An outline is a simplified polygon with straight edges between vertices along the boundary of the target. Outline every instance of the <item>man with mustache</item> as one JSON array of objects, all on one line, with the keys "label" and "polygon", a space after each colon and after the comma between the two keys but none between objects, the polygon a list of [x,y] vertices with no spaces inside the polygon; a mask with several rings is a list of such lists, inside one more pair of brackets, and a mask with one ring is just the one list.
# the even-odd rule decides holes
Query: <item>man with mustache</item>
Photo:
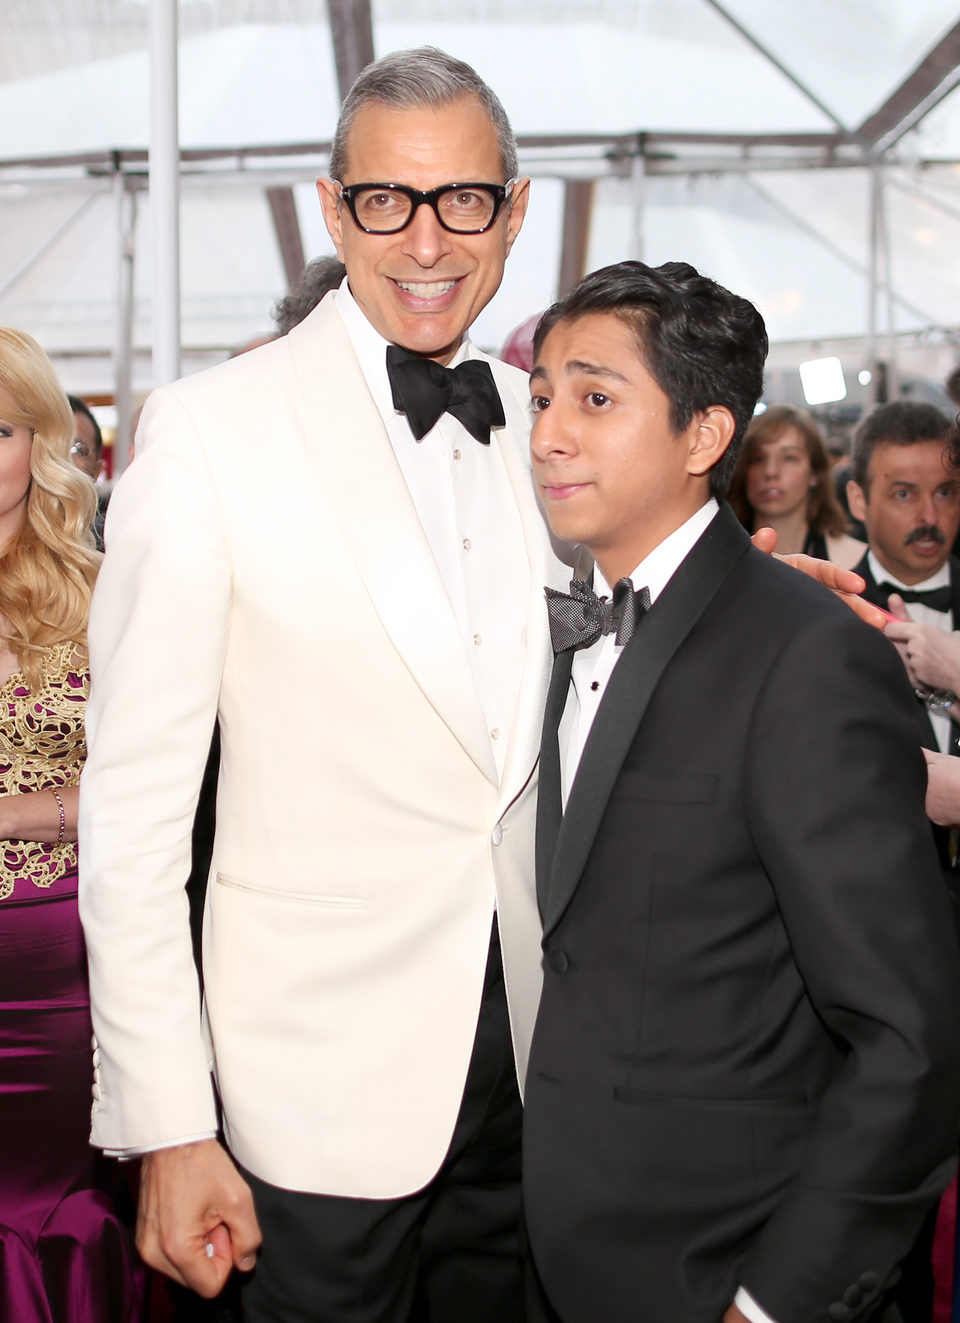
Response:
[{"label": "man with mustache", "polygon": [[[874,408],[861,422],[855,434],[851,478],[847,490],[851,513],[865,524],[869,549],[856,568],[868,584],[864,596],[885,609],[892,594],[902,600],[912,620],[948,631],[960,628],[960,563],[949,555],[960,524],[960,471],[953,467],[945,450],[951,426],[947,416],[930,404],[900,400]],[[956,751],[955,726],[945,714],[930,713],[929,747],[945,752]]]},{"label": "man with mustache", "polygon": [[[851,514],[865,525],[869,549],[855,569],[866,580],[865,598],[908,618],[927,628],[949,632],[960,627],[960,562],[949,554],[960,527],[960,470],[953,467],[947,447],[952,426],[947,416],[930,404],[900,400],[876,407],[862,419],[854,438],[851,480],[846,487]],[[906,1323],[931,1318],[933,1279],[930,1260],[937,1209],[928,1216],[916,1244],[904,1264],[896,1301]],[[919,736],[925,748],[945,754],[957,754],[960,728],[935,702],[924,702],[918,693]],[[935,827],[934,835],[949,891],[956,897],[957,877],[948,832]]]}]

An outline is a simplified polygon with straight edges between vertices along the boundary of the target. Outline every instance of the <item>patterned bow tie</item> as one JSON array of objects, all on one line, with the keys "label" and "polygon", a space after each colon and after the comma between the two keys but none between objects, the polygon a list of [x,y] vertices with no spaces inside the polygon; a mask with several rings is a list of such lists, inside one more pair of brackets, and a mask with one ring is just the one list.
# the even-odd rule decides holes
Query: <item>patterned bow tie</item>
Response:
[{"label": "patterned bow tie", "polygon": [[395,408],[406,415],[413,435],[419,441],[428,433],[444,412],[451,414],[482,444],[489,445],[491,427],[505,425],[503,406],[489,364],[484,361],[468,360],[451,369],[396,346],[388,346],[386,359]]},{"label": "patterned bow tie", "polygon": [[951,586],[947,585],[932,590],[911,590],[898,587],[887,581],[883,581],[879,586],[881,591],[887,594],[896,593],[908,604],[913,603],[918,603],[940,612],[948,612],[952,609],[953,597]]},{"label": "patterned bow tie", "polygon": [[599,597],[585,581],[574,578],[571,582],[569,595],[545,587],[552,645],[555,653],[570,649],[588,647],[604,634],[614,633],[616,645],[623,645],[631,638],[638,622],[651,605],[649,590],[645,587],[635,591],[629,578],[621,578],[614,587],[612,600]]}]

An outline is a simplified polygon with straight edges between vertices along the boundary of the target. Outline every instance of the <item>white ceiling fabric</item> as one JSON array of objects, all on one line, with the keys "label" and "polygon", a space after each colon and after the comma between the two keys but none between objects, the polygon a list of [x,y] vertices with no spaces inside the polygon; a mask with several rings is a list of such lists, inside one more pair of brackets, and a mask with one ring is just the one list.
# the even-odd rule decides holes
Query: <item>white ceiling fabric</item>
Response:
[{"label": "white ceiling fabric", "polygon": [[[519,135],[672,133],[789,134],[854,130],[877,109],[960,18],[958,0],[804,0],[725,0],[724,6],[693,0],[373,0],[376,53],[430,42],[469,60],[498,91]],[[113,180],[81,167],[15,169],[10,162],[149,146],[147,10],[142,0],[0,0],[0,322],[28,328],[57,354],[109,354],[115,344],[118,271],[117,202]],[[757,302],[777,342],[864,336],[867,326],[870,188],[866,169],[731,170],[732,146],[712,172],[699,149],[694,173],[648,174],[638,210],[638,184],[600,164],[587,254],[590,267],[636,255],[653,262],[682,258]],[[181,0],[180,131],[183,148],[242,148],[323,143],[332,135],[339,99],[330,30],[322,0]],[[182,184],[182,340],[187,350],[224,350],[270,328],[271,303],[285,291],[284,270],[263,189],[268,182],[293,184],[307,258],[331,251],[311,182],[325,161],[317,153],[194,167]],[[960,309],[960,92],[946,97],[896,148],[885,191],[891,258],[893,330],[956,335]],[[586,148],[582,165],[549,166],[544,153],[528,154],[535,176],[528,222],[513,251],[502,290],[476,327],[479,342],[496,349],[513,327],[554,298],[561,244],[563,187],[557,175],[594,171]],[[138,194],[134,343],[144,356],[150,345],[149,199]],[[695,149],[677,144],[681,159]]]}]

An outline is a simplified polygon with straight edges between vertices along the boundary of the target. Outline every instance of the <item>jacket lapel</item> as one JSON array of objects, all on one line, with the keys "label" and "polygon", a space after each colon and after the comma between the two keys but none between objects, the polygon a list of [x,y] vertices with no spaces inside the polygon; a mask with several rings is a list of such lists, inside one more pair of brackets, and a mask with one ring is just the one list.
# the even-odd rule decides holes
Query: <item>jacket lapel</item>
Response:
[{"label": "jacket lapel", "polygon": [[952,554],[948,560],[952,600],[951,611],[951,626],[953,630],[960,629],[960,562]]},{"label": "jacket lapel", "polygon": [[[557,924],[576,890],[620,769],[663,671],[735,565],[750,548],[750,540],[727,506],[723,507],[671,579],[621,655],[591,729],[558,832],[551,862],[545,857],[549,845],[544,843],[543,869],[550,882],[544,888],[538,871],[538,893],[545,892],[541,900],[545,935]],[[566,688],[561,696],[551,691],[551,704],[565,702]]]},{"label": "jacket lapel", "polygon": [[310,453],[323,489],[334,494],[330,504],[337,517],[341,533],[386,632],[423,693],[485,776],[496,785],[496,768],[469,658],[441,577],[409,493],[332,297],[328,297],[287,339]]},{"label": "jacket lapel", "polygon": [[568,697],[574,652],[571,648],[556,656],[546,701],[540,759],[536,830],[536,880],[538,905],[542,920],[547,908],[551,872],[563,816],[561,771],[558,736],[558,729]]}]

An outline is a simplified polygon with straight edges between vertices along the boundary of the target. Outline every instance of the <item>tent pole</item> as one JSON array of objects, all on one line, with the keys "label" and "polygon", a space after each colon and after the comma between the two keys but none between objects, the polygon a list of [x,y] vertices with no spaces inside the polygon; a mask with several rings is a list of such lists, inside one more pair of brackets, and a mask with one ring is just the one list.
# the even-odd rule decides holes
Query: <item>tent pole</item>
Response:
[{"label": "tent pole", "polygon": [[630,256],[636,260],[643,261],[645,247],[644,220],[646,193],[646,171],[644,154],[641,150],[634,156],[631,166],[631,179],[633,199],[632,249]]},{"label": "tent pole", "polygon": [[868,407],[877,403],[878,369],[876,350],[877,326],[878,265],[880,192],[879,181],[879,163],[873,159],[869,164],[870,202],[867,327],[865,350],[866,365],[871,374],[868,390]]},{"label": "tent pole", "polygon": [[157,387],[180,376],[179,180],[177,33],[177,0],[150,0],[151,136],[149,155],[149,186],[153,277],[152,282],[153,383]]},{"label": "tent pole", "polygon": [[113,453],[114,476],[118,476],[126,468],[128,461],[128,443],[132,413],[131,376],[133,332],[133,315],[134,265],[137,205],[135,192],[127,187],[124,172],[119,168],[116,175],[119,251],[117,318],[117,336],[115,350],[115,386],[116,426]]},{"label": "tent pole", "polygon": [[886,173],[882,166],[878,166],[878,209],[880,249],[882,254],[885,290],[886,338],[885,362],[886,368],[887,400],[895,399],[899,394],[899,386],[896,361],[897,347],[894,323],[894,297],[891,244],[889,234],[887,210]]}]

